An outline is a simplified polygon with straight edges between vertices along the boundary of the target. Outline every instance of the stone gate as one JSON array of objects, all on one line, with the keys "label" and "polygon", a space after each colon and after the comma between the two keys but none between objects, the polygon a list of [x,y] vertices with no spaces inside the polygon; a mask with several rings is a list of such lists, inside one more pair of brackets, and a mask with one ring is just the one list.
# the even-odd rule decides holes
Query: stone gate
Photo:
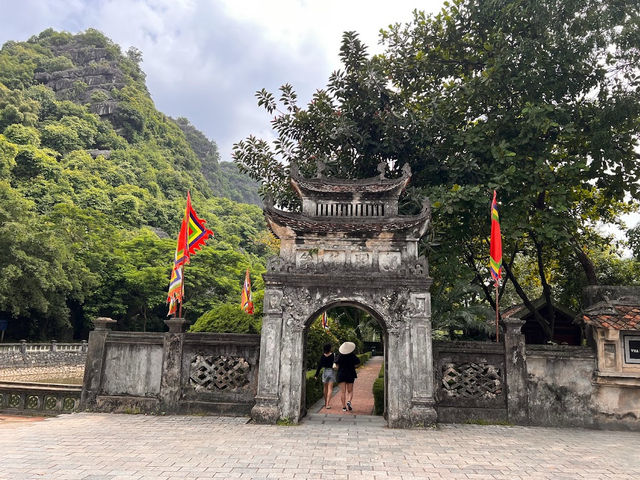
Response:
[{"label": "stone gate", "polygon": [[398,214],[398,198],[409,182],[411,173],[407,164],[399,178],[385,178],[383,163],[380,176],[361,180],[329,179],[320,174],[315,178],[303,178],[295,168],[291,172],[291,183],[302,202],[302,213],[293,213],[277,209],[268,201],[264,208],[269,227],[281,242],[280,255],[269,261],[265,276],[264,311],[260,352],[260,364],[256,404],[252,410],[254,421],[274,424],[279,418],[297,422],[304,416],[304,348],[307,328],[322,311],[337,305],[354,305],[370,313],[381,325],[385,338],[385,382],[386,414],[389,427],[406,427],[435,423],[431,328],[430,284],[427,259],[418,255],[418,242],[429,226],[431,208],[426,200],[419,215],[405,216]]}]

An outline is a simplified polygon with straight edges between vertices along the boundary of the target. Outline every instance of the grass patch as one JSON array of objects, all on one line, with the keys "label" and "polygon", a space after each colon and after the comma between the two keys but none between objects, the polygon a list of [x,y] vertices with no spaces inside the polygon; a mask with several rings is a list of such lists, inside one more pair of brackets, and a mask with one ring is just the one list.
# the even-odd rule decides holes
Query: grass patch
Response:
[{"label": "grass patch", "polygon": [[494,425],[509,426],[513,426],[515,425],[507,421],[492,421],[484,419],[469,419],[464,422],[465,424],[478,425]]},{"label": "grass patch", "polygon": [[294,423],[291,419],[287,418],[280,418],[282,419],[278,419],[276,423],[279,426],[295,426],[299,425],[298,423]]}]

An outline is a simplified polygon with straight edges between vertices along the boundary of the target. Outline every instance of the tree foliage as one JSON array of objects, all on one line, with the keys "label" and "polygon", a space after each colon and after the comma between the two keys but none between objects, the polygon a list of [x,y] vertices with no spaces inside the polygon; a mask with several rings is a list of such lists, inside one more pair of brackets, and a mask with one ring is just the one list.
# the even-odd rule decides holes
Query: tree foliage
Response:
[{"label": "tree foliage", "polygon": [[[411,23],[392,25],[380,35],[385,51],[371,58],[355,32],[345,32],[340,51],[343,69],[332,74],[325,88],[318,90],[306,107],[299,106],[292,86],[282,85],[278,96],[264,90],[257,92],[258,104],[273,116],[272,125],[276,138],[272,143],[250,136],[234,145],[234,157],[240,168],[262,183],[262,194],[271,194],[282,207],[296,209],[299,205],[287,181],[289,165],[296,162],[303,174],[314,174],[318,158],[328,163],[328,173],[347,178],[373,176],[378,162],[385,161],[389,175],[397,175],[407,162],[413,170],[412,187],[402,205],[410,207],[419,196],[428,195],[433,205],[433,230],[422,249],[433,253],[434,267],[449,285],[443,285],[433,302],[456,302],[448,294],[459,291],[458,303],[466,307],[477,302],[494,304],[486,272],[489,225],[489,206],[492,190],[498,189],[508,289],[502,293],[529,305],[538,293],[552,306],[568,273],[575,276],[568,282],[594,284],[603,278],[592,258],[608,240],[596,229],[601,222],[620,224],[620,215],[635,208],[640,176],[637,129],[640,110],[638,62],[640,58],[639,9],[634,2],[602,2],[598,0],[455,0],[435,16],[416,11]],[[538,316],[542,328],[553,338],[553,324]],[[567,259],[580,266],[580,270],[567,269]],[[476,284],[475,295],[465,286]]]}]

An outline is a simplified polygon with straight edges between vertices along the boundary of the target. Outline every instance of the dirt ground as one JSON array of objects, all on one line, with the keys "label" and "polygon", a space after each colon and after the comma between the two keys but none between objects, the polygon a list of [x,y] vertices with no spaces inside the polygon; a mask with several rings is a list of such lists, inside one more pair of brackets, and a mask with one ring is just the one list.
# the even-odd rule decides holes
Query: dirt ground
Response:
[{"label": "dirt ground", "polygon": [[51,383],[76,384],[81,384],[84,373],[84,365],[76,365],[72,366],[36,367],[4,368],[0,367],[0,381],[17,381],[28,382]]}]

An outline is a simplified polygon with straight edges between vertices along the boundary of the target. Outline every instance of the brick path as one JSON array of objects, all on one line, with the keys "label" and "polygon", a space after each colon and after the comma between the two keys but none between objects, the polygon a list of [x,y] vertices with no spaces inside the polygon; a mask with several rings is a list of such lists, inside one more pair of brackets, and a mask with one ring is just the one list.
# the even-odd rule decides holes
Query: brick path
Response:
[{"label": "brick path", "polygon": [[349,412],[343,412],[341,401],[340,392],[335,393],[330,402],[331,409],[328,410],[324,408],[324,402],[321,400],[319,412],[316,408],[312,410],[322,414],[334,414],[343,415],[347,414],[356,415],[369,415],[373,414],[374,404],[372,389],[373,384],[379,373],[383,360],[383,356],[377,356],[371,358],[366,364],[357,370],[357,378],[354,383],[354,387],[352,404],[353,410]]},{"label": "brick path", "polygon": [[335,424],[330,426],[307,423],[292,427],[245,424],[247,419],[192,416],[155,416],[82,413],[57,417],[31,423],[0,423],[0,480],[38,479],[149,480],[186,479],[314,479],[354,480],[465,479],[615,479],[628,480],[640,478],[640,433],[500,426],[448,425],[428,430],[396,430],[376,426]]}]

